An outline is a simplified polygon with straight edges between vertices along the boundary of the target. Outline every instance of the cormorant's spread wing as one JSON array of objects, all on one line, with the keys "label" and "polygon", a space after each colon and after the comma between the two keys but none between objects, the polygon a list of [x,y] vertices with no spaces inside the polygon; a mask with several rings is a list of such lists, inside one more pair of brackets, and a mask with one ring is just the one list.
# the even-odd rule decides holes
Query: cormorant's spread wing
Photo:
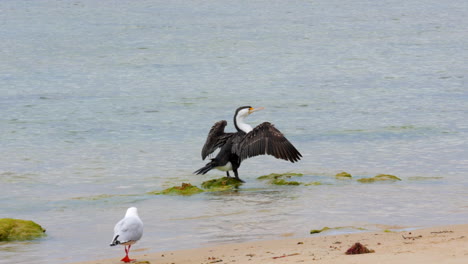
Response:
[{"label": "cormorant's spread wing", "polygon": [[269,154],[279,159],[283,159],[293,162],[299,161],[302,156],[299,152],[284,136],[279,130],[274,127],[274,125],[268,122],[264,122],[256,127],[246,135],[244,137],[237,145],[235,151],[242,161],[243,160],[255,156]]},{"label": "cormorant's spread wing", "polygon": [[223,120],[216,122],[210,130],[205,143],[202,149],[201,155],[203,160],[217,149],[223,146],[233,133],[225,133],[224,130],[227,124],[227,120]]}]

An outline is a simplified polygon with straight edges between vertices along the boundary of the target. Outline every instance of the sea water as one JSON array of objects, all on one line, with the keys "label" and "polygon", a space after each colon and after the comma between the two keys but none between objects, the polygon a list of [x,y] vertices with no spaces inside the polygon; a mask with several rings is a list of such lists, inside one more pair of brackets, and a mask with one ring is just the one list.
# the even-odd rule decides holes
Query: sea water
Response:
[{"label": "sea water", "polygon": [[[466,82],[468,65],[467,2],[462,0],[444,1],[251,1],[141,1],[39,0],[39,1],[0,1],[0,217],[32,219],[46,228],[47,237],[31,242],[0,243],[0,263],[61,263],[124,256],[123,247],[109,248],[114,224],[123,217],[128,206],[136,206],[145,225],[144,237],[133,248],[134,254],[256,240],[276,239],[285,236],[307,237],[310,230],[325,227],[345,227],[373,230],[390,226],[405,228],[464,223],[468,217],[468,88]],[[257,157],[243,161],[238,173],[247,182],[235,191],[207,193],[184,197],[147,194],[186,182],[199,186],[203,181],[224,176],[224,172],[212,171],[205,176],[192,174],[205,164],[200,153],[208,132],[215,121],[228,120],[227,131],[234,131],[232,120],[234,109],[244,105],[265,108],[246,119],[253,126],[265,121],[273,122],[303,155],[302,161],[294,164],[271,157]],[[274,186],[256,179],[261,175],[286,172],[303,173],[296,180],[306,183],[318,181],[322,185]],[[356,179],[374,176],[381,173],[397,175],[402,181],[373,184],[360,184]],[[342,170],[353,174],[352,180],[338,180],[333,176]]]}]

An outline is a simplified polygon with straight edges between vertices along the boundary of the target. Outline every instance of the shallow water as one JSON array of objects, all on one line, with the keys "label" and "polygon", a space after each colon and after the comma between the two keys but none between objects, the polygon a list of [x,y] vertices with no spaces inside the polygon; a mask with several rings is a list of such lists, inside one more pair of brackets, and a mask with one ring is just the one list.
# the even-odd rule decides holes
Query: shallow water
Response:
[{"label": "shallow water", "polygon": [[[108,247],[114,225],[130,206],[137,206],[145,225],[145,237],[133,248],[141,253],[289,236],[308,236],[311,229],[346,226],[379,229],[381,225],[409,227],[465,223],[468,216],[468,142],[467,66],[466,1],[425,1],[392,1],[385,3],[362,1],[241,1],[237,2],[171,1],[0,1],[0,143],[2,151],[0,162],[0,216],[34,220],[46,228],[48,236],[38,241],[0,244],[1,262],[38,263],[61,263],[122,256],[124,249]],[[194,184],[224,175],[214,171],[202,177],[191,173],[204,165],[199,155],[206,135],[213,122],[226,118],[232,131],[232,113],[240,105],[262,106],[267,109],[248,117],[252,125],[265,121],[273,122],[303,154],[303,160],[294,164],[268,157],[258,157],[244,161],[239,174],[246,182],[238,191],[201,194],[189,197],[150,195],[146,193],[186,182]],[[324,183],[317,186],[271,186],[255,178],[273,173],[293,172],[305,174],[299,181]],[[336,180],[333,175],[344,170],[359,178],[384,173],[397,175],[403,180],[393,183],[361,184],[354,180]]]}]

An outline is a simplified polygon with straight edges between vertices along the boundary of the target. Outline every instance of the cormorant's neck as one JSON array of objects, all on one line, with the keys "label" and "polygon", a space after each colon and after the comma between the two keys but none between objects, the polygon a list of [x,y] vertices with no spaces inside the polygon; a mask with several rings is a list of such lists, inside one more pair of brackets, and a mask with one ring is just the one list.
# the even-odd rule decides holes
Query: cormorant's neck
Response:
[{"label": "cormorant's neck", "polygon": [[248,133],[254,129],[248,124],[244,122],[245,116],[237,115],[234,118],[234,124],[237,130],[240,132],[242,131],[243,132]]}]

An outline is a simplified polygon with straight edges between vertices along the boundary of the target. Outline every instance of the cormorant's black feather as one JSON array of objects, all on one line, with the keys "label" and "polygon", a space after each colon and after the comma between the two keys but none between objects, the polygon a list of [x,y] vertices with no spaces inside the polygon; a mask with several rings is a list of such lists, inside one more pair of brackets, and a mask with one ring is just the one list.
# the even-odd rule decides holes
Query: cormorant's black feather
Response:
[{"label": "cormorant's black feather", "polygon": [[276,158],[286,160],[294,163],[300,160],[302,156],[300,153],[279,130],[275,128],[273,124],[265,122],[257,126],[251,131],[248,134],[238,128],[236,121],[236,116],[240,110],[251,107],[241,107],[236,110],[234,118],[235,126],[238,131],[234,133],[225,133],[224,130],[228,122],[224,120],[216,122],[209,131],[206,141],[202,149],[201,155],[203,160],[217,149],[221,148],[216,157],[202,168],[193,173],[204,174],[213,168],[225,166],[230,162],[237,179],[238,177],[237,169],[242,161],[248,158],[260,155],[271,155]]}]

